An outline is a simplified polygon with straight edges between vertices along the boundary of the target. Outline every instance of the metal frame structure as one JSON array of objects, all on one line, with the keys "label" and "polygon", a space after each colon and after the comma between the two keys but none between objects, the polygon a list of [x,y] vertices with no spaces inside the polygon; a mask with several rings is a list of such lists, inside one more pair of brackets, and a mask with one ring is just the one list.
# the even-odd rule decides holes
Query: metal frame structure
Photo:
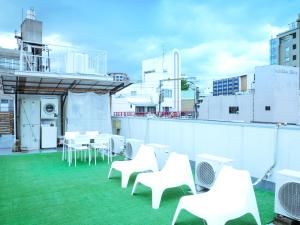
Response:
[{"label": "metal frame structure", "polygon": [[130,85],[131,83],[127,81],[125,82],[119,82],[107,80],[101,80],[81,78],[67,78],[59,77],[53,78],[44,76],[44,75],[32,77],[33,76],[26,76],[4,75],[2,73],[1,77],[3,89],[4,94],[25,94],[48,95],[66,95],[68,91],[77,92],[84,92],[107,93],[114,94],[117,92]]}]

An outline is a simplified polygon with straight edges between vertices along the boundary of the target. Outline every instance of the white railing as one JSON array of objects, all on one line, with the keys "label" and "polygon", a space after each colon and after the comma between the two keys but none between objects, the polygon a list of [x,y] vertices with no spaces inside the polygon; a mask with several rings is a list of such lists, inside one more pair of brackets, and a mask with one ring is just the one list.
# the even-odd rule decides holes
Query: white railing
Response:
[{"label": "white railing", "polygon": [[13,59],[11,59],[3,57],[4,58],[0,58],[0,68],[5,69],[13,70],[17,70],[19,67],[19,60]]},{"label": "white railing", "polygon": [[72,47],[53,45],[37,45],[33,44],[21,43],[20,60],[20,65],[19,70],[28,72],[71,73],[98,75],[105,75],[107,72],[107,54],[105,51],[89,50],[76,48]]}]

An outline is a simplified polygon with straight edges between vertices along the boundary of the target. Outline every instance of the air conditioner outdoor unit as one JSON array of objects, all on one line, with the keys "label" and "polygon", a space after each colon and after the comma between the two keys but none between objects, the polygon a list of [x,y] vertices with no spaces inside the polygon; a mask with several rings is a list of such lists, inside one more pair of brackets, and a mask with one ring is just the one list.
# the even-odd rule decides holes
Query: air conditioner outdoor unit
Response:
[{"label": "air conditioner outdoor unit", "polygon": [[170,152],[171,153],[169,145],[164,145],[152,143],[148,144],[146,144],[153,147],[154,149],[158,164],[159,170],[161,170],[164,166],[166,162],[169,157]]},{"label": "air conditioner outdoor unit", "polygon": [[297,171],[285,169],[277,172],[276,180],[275,201],[275,213],[292,219],[295,220],[300,221],[300,171]]},{"label": "air conditioner outdoor unit", "polygon": [[125,144],[125,138],[124,136],[116,135],[112,135],[111,138],[111,145],[112,151],[114,154],[118,154],[122,152],[124,150]]},{"label": "air conditioner outdoor unit", "polygon": [[232,159],[216,156],[208,154],[200,154],[196,155],[195,176],[195,182],[197,191],[201,191],[203,189],[210,189],[213,185],[219,173],[223,166],[231,166],[233,161]]},{"label": "air conditioner outdoor unit", "polygon": [[145,143],[143,142],[145,141],[137,139],[129,138],[130,139],[126,139],[125,151],[124,154],[125,152],[125,157],[129,159],[133,159],[138,151],[141,145]]}]

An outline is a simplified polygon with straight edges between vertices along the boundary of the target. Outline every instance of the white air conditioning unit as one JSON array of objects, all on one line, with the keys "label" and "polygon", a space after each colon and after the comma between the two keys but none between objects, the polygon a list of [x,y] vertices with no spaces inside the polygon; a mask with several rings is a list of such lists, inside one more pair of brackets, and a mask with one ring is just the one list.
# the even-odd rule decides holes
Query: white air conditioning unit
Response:
[{"label": "white air conditioning unit", "polygon": [[124,136],[116,135],[112,135],[111,138],[111,145],[112,151],[114,154],[118,154],[122,152],[124,150],[125,144],[125,138]]},{"label": "white air conditioning unit", "polygon": [[141,145],[145,143],[143,142],[145,141],[137,139],[129,138],[130,139],[126,139],[125,151],[124,154],[125,152],[125,157],[129,159],[133,159],[138,151]]},{"label": "white air conditioning unit", "polygon": [[285,169],[277,172],[276,180],[275,201],[275,213],[295,220],[300,221],[300,171],[297,171]]},{"label": "white air conditioning unit", "polygon": [[198,154],[197,156],[196,154],[195,175],[195,182],[197,191],[201,191],[203,189],[210,189],[213,185],[219,173],[223,166],[231,166],[233,161],[232,159],[216,156],[208,154]]},{"label": "white air conditioning unit", "polygon": [[166,162],[169,157],[170,152],[171,154],[170,147],[171,146],[158,144],[150,143],[152,144],[146,144],[153,147],[154,149],[158,164],[159,170],[161,170],[164,166]]}]

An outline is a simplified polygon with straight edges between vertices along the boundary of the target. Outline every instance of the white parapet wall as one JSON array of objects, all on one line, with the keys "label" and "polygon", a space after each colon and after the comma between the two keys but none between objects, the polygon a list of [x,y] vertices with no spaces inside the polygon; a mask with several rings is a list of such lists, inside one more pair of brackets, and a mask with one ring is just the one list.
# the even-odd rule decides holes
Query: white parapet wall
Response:
[{"label": "white parapet wall", "polygon": [[[296,170],[300,170],[299,160],[300,156],[299,148],[300,144],[300,126],[278,126],[274,124],[241,123],[239,122],[222,122],[198,120],[191,120],[148,118],[126,117],[120,118],[112,118],[121,120],[121,125],[120,134],[128,138],[135,138],[144,140],[147,143],[154,143],[170,145],[172,150],[181,153],[188,154],[190,160],[195,160],[195,155],[201,153],[207,153],[234,159],[234,166],[238,168],[249,170],[253,177],[261,177],[273,164],[277,160],[275,171],[284,168]],[[274,181],[273,175],[270,180]]]}]

